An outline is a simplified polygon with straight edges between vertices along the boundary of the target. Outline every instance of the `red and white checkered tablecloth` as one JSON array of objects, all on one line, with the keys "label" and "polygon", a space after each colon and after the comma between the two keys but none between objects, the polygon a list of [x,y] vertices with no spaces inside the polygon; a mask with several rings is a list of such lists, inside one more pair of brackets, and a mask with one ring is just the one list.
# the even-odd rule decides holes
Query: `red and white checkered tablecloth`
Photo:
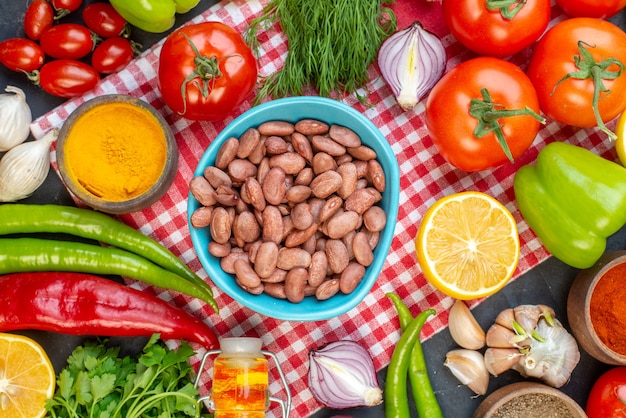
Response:
[{"label": "red and white checkered tablecloth", "polygon": [[[377,368],[386,366],[400,334],[394,308],[384,295],[391,291],[398,293],[414,313],[432,307],[440,313],[427,322],[422,335],[427,339],[447,325],[447,310],[453,301],[427,284],[416,261],[413,242],[421,217],[429,206],[443,196],[466,190],[477,190],[490,194],[505,204],[517,220],[521,242],[521,257],[515,278],[546,259],[549,255],[521,217],[514,200],[513,175],[520,166],[533,162],[538,152],[549,141],[565,141],[581,145],[611,159],[616,159],[610,142],[595,130],[581,130],[550,122],[542,128],[531,149],[513,164],[477,173],[463,172],[446,163],[438,153],[425,128],[424,105],[420,103],[414,111],[402,111],[374,64],[370,69],[369,97],[372,107],[363,106],[354,96],[343,101],[367,116],[388,140],[398,160],[400,171],[400,205],[395,235],[382,274],[367,297],[355,308],[339,317],[325,321],[301,323],[276,320],[256,313],[242,306],[216,288],[216,298],[221,310],[218,316],[198,301],[164,291],[159,294],[212,323],[219,334],[226,336],[257,336],[263,339],[265,349],[276,353],[288,380],[293,398],[292,416],[305,417],[321,407],[307,388],[308,351],[325,343],[341,339],[356,339],[369,349]],[[162,103],[155,78],[162,41],[145,52],[119,73],[106,77],[93,92],[67,102],[35,121],[32,126],[34,135],[39,137],[52,128],[59,127],[72,111],[85,100],[102,94],[126,93],[144,100],[161,112],[171,125],[179,146],[179,170],[173,185],[161,200],[146,210],[122,216],[122,220],[163,243],[203,277],[207,277],[194,251],[187,226],[187,205],[188,185],[199,159],[213,139],[230,121],[251,106],[251,101],[246,102],[225,121],[214,123],[189,121],[173,113]],[[473,56],[448,33],[443,23],[440,4],[436,1],[397,0],[394,6],[401,29],[416,20],[442,37],[449,57],[448,69]],[[217,3],[189,23],[218,20],[243,32],[250,18],[258,15],[268,0],[234,0]],[[263,53],[260,59],[260,73],[266,75],[281,67],[287,50],[286,38],[279,32],[268,31],[261,38]],[[277,373],[269,390],[273,396],[284,397]],[[528,59],[528,50],[511,59],[522,66]],[[560,10],[553,6],[553,22],[562,18]],[[280,411],[274,407],[267,417],[280,416]]]}]

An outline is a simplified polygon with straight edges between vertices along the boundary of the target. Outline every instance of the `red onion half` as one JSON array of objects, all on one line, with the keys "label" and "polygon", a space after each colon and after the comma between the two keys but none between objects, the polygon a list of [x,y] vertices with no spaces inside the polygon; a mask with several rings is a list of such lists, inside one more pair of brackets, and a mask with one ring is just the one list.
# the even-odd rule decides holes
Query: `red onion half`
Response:
[{"label": "red onion half", "polygon": [[382,76],[391,88],[400,106],[405,110],[413,109],[425,94],[433,87],[443,74],[447,60],[445,49],[439,37],[423,28],[420,22],[416,21],[404,30],[398,31],[385,40],[379,49],[378,58],[378,63]]},{"label": "red onion half", "polygon": [[367,350],[355,341],[343,340],[328,344],[317,350],[312,350],[309,354],[310,363],[308,376],[309,386],[315,398],[328,407],[338,409],[360,406],[373,406],[382,403],[382,391],[379,387],[376,373],[373,362]]}]

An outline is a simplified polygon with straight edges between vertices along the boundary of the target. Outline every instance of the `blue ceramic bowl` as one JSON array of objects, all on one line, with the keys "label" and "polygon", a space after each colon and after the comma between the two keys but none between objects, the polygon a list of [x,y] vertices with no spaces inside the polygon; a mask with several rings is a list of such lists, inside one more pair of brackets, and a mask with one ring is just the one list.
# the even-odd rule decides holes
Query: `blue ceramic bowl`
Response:
[{"label": "blue ceramic bowl", "polygon": [[[257,312],[276,319],[296,321],[317,321],[336,317],[350,310],[363,300],[379,276],[391,245],[397,218],[399,195],[399,169],[395,155],[385,138],[370,120],[354,109],[336,100],[313,96],[303,96],[274,100],[252,108],[231,122],[213,141],[200,160],[194,175],[201,176],[207,166],[213,165],[220,147],[229,137],[239,137],[250,127],[255,127],[266,121],[282,120],[294,123],[305,118],[316,119],[332,124],[337,124],[350,128],[360,136],[363,144],[375,150],[386,175],[386,189],[382,195],[382,199],[378,204],[386,211],[387,221],[374,252],[374,261],[367,269],[364,277],[358,287],[349,295],[339,293],[327,300],[319,301],[313,297],[305,297],[301,303],[294,303],[263,294],[254,296],[236,285],[234,276],[223,271],[220,266],[220,260],[209,253],[207,247],[211,238],[207,228],[197,229],[189,225],[191,236],[195,250],[204,268],[216,286],[241,304]],[[201,204],[189,193],[188,202],[188,213],[189,217]]]}]

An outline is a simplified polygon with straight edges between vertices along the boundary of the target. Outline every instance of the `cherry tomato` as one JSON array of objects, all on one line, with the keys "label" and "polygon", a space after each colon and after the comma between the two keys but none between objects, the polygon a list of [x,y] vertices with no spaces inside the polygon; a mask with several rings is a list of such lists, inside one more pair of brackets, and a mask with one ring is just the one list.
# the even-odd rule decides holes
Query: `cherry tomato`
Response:
[{"label": "cherry tomato", "polygon": [[[605,20],[592,18],[570,18],[555,25],[543,36],[534,49],[527,72],[537,91],[541,109],[547,116],[562,123],[578,127],[589,127],[598,126],[607,132],[604,124],[623,112],[626,107],[626,72],[622,72],[626,63],[626,33],[617,26]],[[595,84],[592,74],[597,72],[591,68],[598,69],[600,80]],[[594,94],[599,96],[595,105]],[[595,114],[595,107],[599,113]]]},{"label": "cherry tomato", "polygon": [[14,71],[33,72],[42,66],[45,60],[45,56],[43,51],[37,43],[27,38],[11,38],[0,42],[0,62],[9,69]]},{"label": "cherry tomato", "polygon": [[127,30],[128,26],[126,21],[114,8],[109,2],[99,2],[87,5],[83,10],[82,16],[86,26],[94,33],[103,38],[108,38],[123,35]]},{"label": "cherry tomato", "polygon": [[48,0],[34,0],[29,5],[25,13],[24,20],[24,29],[26,36],[33,40],[39,40],[42,34],[50,28],[52,27],[54,20],[54,11]]},{"label": "cherry tomato", "polygon": [[586,412],[589,418],[623,418],[626,413],[626,367],[615,367],[603,373],[594,384],[587,399]]},{"label": "cherry tomato", "polygon": [[77,10],[82,4],[82,0],[50,0],[54,10],[55,8],[57,19]]},{"label": "cherry tomato", "polygon": [[[527,150],[535,138],[540,126],[539,106],[535,89],[526,75],[519,67],[503,59],[483,56],[465,61],[445,74],[430,92],[426,105],[426,121],[430,136],[442,157],[457,168],[467,171],[476,171],[493,168],[510,161],[494,130],[499,123],[503,138],[508,146],[512,159],[517,158]],[[483,106],[491,101],[492,106],[487,106],[488,111],[530,109],[521,114],[496,119],[483,126],[479,122],[478,113]],[[476,128],[486,128],[487,132],[477,132]],[[489,97],[486,101],[485,90]]]},{"label": "cherry tomato", "polygon": [[[256,83],[257,77],[257,65],[254,55],[239,33],[230,27],[220,22],[205,22],[179,28],[167,38],[160,53],[158,76],[158,85],[164,101],[173,111],[189,119],[214,121],[224,119],[249,96]],[[204,64],[197,64],[201,60]]]},{"label": "cherry tomato", "polygon": [[45,63],[40,70],[38,82],[42,89],[48,93],[60,97],[69,98],[79,96],[94,88],[97,84],[100,78],[98,72],[91,66],[80,61],[60,59]]},{"label": "cherry tomato", "polygon": [[567,14],[572,17],[583,17],[604,18],[608,18],[616,14],[626,6],[626,0],[556,0],[556,4]]},{"label": "cherry tomato", "polygon": [[43,34],[40,40],[40,44],[45,53],[53,58],[66,59],[79,59],[89,54],[95,46],[95,42],[90,31],[86,26],[74,23],[62,23],[54,26]]},{"label": "cherry tomato", "polygon": [[96,47],[92,55],[91,61],[92,65],[99,73],[110,74],[121,70],[131,61],[135,53],[132,43],[128,39],[120,37],[112,37],[105,40]]},{"label": "cherry tomato", "polygon": [[499,9],[495,0],[443,0],[442,6],[444,19],[450,31],[456,39],[469,49],[481,55],[503,57],[512,55],[529,46],[539,38],[545,30],[550,20],[550,0],[516,1],[513,6],[508,5],[504,7],[506,11],[514,10],[513,7],[519,7],[517,13],[510,17]]}]

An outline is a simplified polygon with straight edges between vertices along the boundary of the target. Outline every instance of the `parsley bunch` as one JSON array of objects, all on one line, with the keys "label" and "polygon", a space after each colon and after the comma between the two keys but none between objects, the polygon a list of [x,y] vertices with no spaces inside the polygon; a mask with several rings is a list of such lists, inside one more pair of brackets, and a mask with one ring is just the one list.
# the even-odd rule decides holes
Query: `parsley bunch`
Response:
[{"label": "parsley bunch", "polygon": [[57,389],[54,397],[47,402],[48,416],[62,418],[127,418],[150,417],[158,418],[177,417],[201,417],[201,409],[195,397],[199,394],[193,384],[193,370],[188,361],[191,356],[195,354],[192,348],[183,341],[178,350],[171,350],[159,341],[159,335],[155,334],[148,342],[139,357],[119,357],[120,347],[107,347],[105,342],[90,341],[76,348],[68,359],[68,365],[60,373],[57,380]]}]

